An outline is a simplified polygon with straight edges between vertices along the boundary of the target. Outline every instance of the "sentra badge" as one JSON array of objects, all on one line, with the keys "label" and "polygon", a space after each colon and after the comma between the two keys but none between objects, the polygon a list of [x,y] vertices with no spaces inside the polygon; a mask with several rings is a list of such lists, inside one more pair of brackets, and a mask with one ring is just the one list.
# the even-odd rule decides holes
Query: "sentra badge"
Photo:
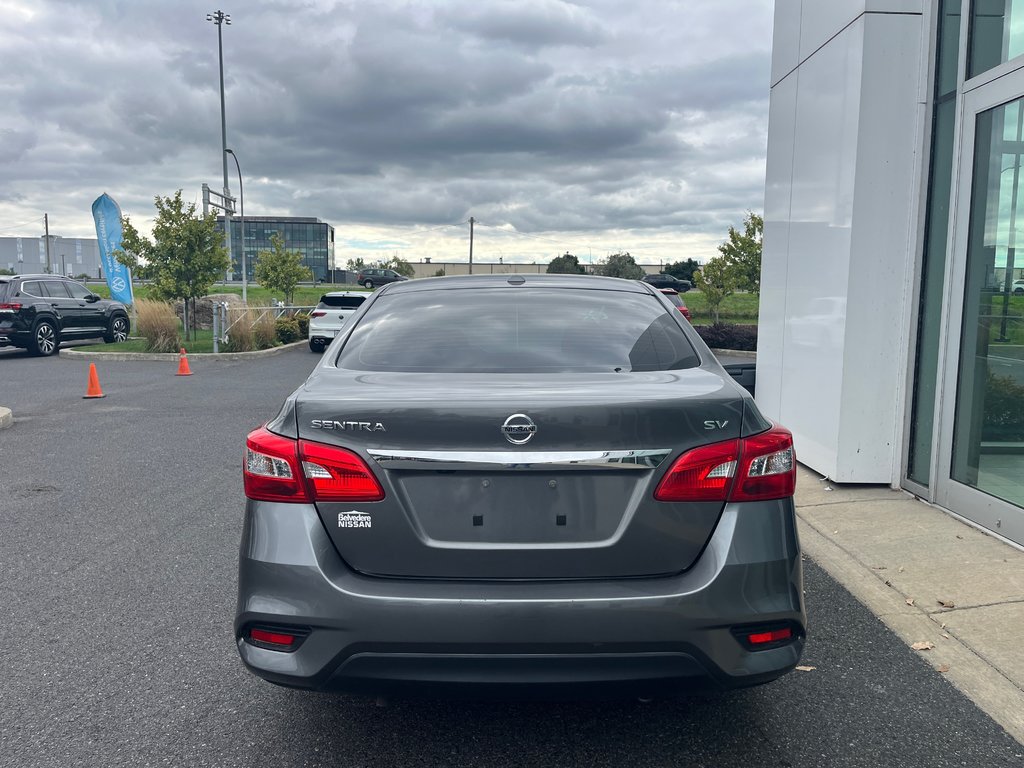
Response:
[{"label": "sentra badge", "polygon": [[344,421],[321,419],[313,419],[311,422],[311,428],[316,429],[350,431],[366,431],[371,432],[386,431],[385,426],[380,422],[356,421]]},{"label": "sentra badge", "polygon": [[370,528],[372,521],[371,515],[367,513],[355,511],[343,512],[338,513],[338,528]]}]

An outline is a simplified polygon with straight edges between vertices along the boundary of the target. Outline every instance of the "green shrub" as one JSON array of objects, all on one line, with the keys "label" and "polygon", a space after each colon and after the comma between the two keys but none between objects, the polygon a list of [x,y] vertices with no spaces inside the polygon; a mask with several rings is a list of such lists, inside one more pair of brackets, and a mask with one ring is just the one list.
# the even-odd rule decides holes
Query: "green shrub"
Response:
[{"label": "green shrub", "polygon": [[277,319],[276,324],[276,333],[278,340],[285,344],[295,342],[301,338],[298,323],[293,317],[282,317]]},{"label": "green shrub", "polygon": [[999,442],[1024,442],[1024,385],[1018,384],[1012,377],[999,375],[989,372],[988,377],[982,429],[982,439],[986,441]]},{"label": "green shrub", "polygon": [[309,314],[304,312],[299,312],[294,315],[294,317],[298,324],[300,337],[304,338],[308,336],[309,322]]},{"label": "green shrub", "polygon": [[146,341],[146,350],[152,352],[176,352],[181,348],[180,325],[173,308],[169,303],[151,300],[137,299],[135,305],[137,316],[136,330],[138,334],[144,337]]},{"label": "green shrub", "polygon": [[712,325],[694,325],[695,329],[709,347],[713,349],[726,349],[744,351],[757,351],[757,325],[737,325],[722,323],[717,323]]}]

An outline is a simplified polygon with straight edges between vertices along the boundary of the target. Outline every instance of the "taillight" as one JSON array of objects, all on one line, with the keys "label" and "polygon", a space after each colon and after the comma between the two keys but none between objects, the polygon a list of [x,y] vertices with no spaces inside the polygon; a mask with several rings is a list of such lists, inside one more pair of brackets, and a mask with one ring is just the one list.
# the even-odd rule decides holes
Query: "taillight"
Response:
[{"label": "taillight", "polygon": [[265,625],[267,626],[252,626],[242,633],[243,638],[252,645],[270,650],[285,652],[293,652],[299,647],[304,639],[310,635],[310,629],[305,627],[286,627]]},{"label": "taillight", "polygon": [[248,434],[243,472],[245,493],[248,498],[269,501],[308,502],[309,499],[299,466],[297,441],[271,433],[264,426]]},{"label": "taillight", "polygon": [[304,440],[298,441],[277,435],[263,427],[254,431],[247,437],[245,461],[243,473],[246,497],[257,500],[293,502],[328,501],[377,501],[384,498],[383,489],[361,458],[351,451],[338,447]]},{"label": "taillight", "polygon": [[692,501],[746,501],[778,499],[792,496],[795,489],[796,467],[791,433],[782,427],[776,426],[766,432],[746,438],[730,440],[698,447],[683,454],[665,475],[655,492],[655,499],[669,502]]},{"label": "taillight", "polygon": [[377,501],[384,498],[384,492],[375,477],[360,457],[352,452],[338,447],[302,440],[299,444],[299,452],[305,476],[315,501]]},{"label": "taillight", "polygon": [[0,303],[0,311],[11,311],[15,312],[20,311],[22,307],[22,303]]},{"label": "taillight", "polygon": [[310,317],[313,318],[322,317],[326,316],[327,313],[323,311],[314,311],[310,313]]}]

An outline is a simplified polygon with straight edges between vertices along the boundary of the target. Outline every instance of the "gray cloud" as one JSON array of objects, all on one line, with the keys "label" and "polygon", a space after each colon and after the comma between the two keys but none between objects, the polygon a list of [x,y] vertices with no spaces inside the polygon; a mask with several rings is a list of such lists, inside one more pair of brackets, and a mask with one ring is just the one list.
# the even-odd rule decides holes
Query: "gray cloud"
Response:
[{"label": "gray cloud", "polygon": [[[507,239],[507,227],[536,238],[550,232],[596,243],[609,231],[624,242],[707,243],[762,203],[771,17],[769,0],[637,0],[633,2],[538,0],[399,0],[328,2],[250,2],[236,8],[224,33],[229,145],[236,150],[246,176],[246,212],[319,216],[342,232],[360,230],[359,241],[402,239],[403,233],[476,217]],[[90,234],[89,203],[101,191],[112,193],[137,221],[152,217],[152,197],[182,188],[194,198],[203,182],[220,186],[220,125],[216,28],[203,19],[212,8],[193,2],[20,0],[11,7],[0,35],[0,59],[17,63],[0,87],[5,108],[0,115],[0,229],[49,214],[67,236]]]}]

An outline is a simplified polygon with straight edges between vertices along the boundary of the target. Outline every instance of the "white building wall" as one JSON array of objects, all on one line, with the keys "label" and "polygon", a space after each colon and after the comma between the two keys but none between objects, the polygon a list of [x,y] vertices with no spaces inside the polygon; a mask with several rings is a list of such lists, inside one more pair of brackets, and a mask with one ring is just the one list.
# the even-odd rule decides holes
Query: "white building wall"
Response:
[{"label": "white building wall", "polygon": [[799,460],[839,482],[897,483],[901,451],[903,392],[907,376],[906,327],[912,293],[907,278],[914,260],[921,176],[919,152],[923,109],[922,45],[928,27],[919,0],[865,1],[778,0],[776,11],[767,167],[764,244],[756,398],[764,413],[793,430]]}]

